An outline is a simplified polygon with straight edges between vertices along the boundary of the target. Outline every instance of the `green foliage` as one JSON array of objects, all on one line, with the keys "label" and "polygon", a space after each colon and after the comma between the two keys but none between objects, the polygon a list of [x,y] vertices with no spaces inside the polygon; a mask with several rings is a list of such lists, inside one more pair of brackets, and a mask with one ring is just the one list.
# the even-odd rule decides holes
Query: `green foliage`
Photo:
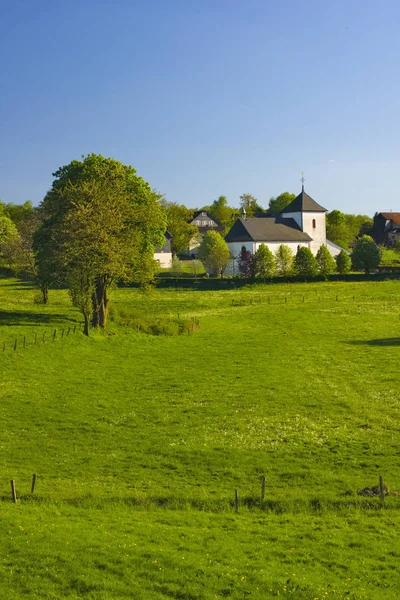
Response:
[{"label": "green foliage", "polygon": [[228,246],[222,236],[217,231],[209,231],[203,238],[199,248],[199,255],[200,259],[209,273],[221,277],[231,258]]},{"label": "green foliage", "polygon": [[300,246],[297,251],[294,261],[294,271],[296,275],[306,278],[313,277],[318,274],[318,266],[317,261],[315,257],[310,249],[304,246]]},{"label": "green foliage", "polygon": [[225,235],[229,230],[238,216],[237,210],[232,208],[228,206],[228,202],[226,196],[219,196],[218,199],[214,200],[210,207],[207,207],[203,210],[207,210],[224,228],[223,234]]},{"label": "green foliage", "polygon": [[42,290],[46,291],[56,277],[77,286],[78,294],[71,290],[71,296],[81,307],[83,314],[87,315],[88,297],[91,292],[93,303],[93,325],[106,327],[109,289],[116,280],[130,279],[145,287],[153,282],[157,264],[154,258],[154,248],[163,246],[166,227],[165,211],[160,204],[160,198],[131,166],[127,166],[111,158],[90,154],[81,161],[75,160],[55,172],[53,185],[41,204],[43,223],[35,235],[34,244],[39,282]]},{"label": "green foliage", "polygon": [[276,267],[276,261],[274,255],[270,249],[264,244],[260,244],[256,252],[255,257],[255,272],[257,277],[264,278],[270,278],[274,276]]},{"label": "green foliage", "polygon": [[325,279],[327,279],[329,275],[335,273],[336,267],[336,262],[334,258],[328,249],[326,245],[321,245],[317,253],[316,258],[318,269],[319,274]]},{"label": "green foliage", "polygon": [[361,271],[368,273],[375,269],[379,265],[381,258],[381,250],[370,236],[364,235],[358,239],[353,248],[351,259],[354,270]]},{"label": "green foliage", "polygon": [[263,212],[263,208],[258,202],[256,198],[252,195],[248,193],[243,193],[239,199],[239,203],[240,209],[245,211],[247,218],[253,217],[255,214]]},{"label": "green foliage", "polygon": [[359,215],[345,214],[338,210],[333,210],[326,215],[326,226],[327,238],[333,242],[346,249],[350,248],[350,244],[354,243],[357,237],[358,236],[370,231],[372,227],[373,221],[371,218],[365,215]]},{"label": "green foliage", "polygon": [[269,203],[268,212],[275,214],[280,212],[293,201],[297,196],[288,192],[284,192],[278,196],[270,198]]},{"label": "green foliage", "polygon": [[172,274],[174,274],[176,278],[177,277],[181,274],[183,270],[181,262],[177,256],[173,256],[171,262],[171,267],[170,269]]},{"label": "green foliage", "polygon": [[282,244],[278,248],[275,254],[276,270],[276,274],[286,277],[292,274],[293,270],[293,266],[294,256],[292,251],[287,245]]},{"label": "green foliage", "polygon": [[178,254],[184,250],[188,250],[191,239],[195,236],[198,230],[197,227],[188,223],[191,217],[191,211],[184,206],[173,202],[162,201],[161,204],[166,209],[167,223],[167,230],[172,234],[171,247],[173,254]]},{"label": "green foliage", "polygon": [[345,250],[341,250],[341,251],[336,257],[336,267],[339,274],[345,274],[350,272],[351,268],[351,259],[347,252]]}]

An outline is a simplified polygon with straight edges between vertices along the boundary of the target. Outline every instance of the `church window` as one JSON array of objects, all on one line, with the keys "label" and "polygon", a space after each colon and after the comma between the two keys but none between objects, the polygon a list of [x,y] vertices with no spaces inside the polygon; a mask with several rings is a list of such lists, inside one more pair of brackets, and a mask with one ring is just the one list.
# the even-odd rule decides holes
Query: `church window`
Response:
[{"label": "church window", "polygon": [[316,221],[314,218],[312,221],[312,228],[315,229],[316,227]]}]

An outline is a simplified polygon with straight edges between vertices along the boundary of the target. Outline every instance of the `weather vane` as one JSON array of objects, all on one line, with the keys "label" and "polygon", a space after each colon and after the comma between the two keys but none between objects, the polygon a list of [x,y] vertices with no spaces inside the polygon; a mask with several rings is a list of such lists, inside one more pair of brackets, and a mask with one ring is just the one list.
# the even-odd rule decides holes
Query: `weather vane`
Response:
[{"label": "weather vane", "polygon": [[301,180],[303,188],[304,188],[304,182],[305,180],[304,176],[304,172],[301,172],[301,176],[302,174]]}]

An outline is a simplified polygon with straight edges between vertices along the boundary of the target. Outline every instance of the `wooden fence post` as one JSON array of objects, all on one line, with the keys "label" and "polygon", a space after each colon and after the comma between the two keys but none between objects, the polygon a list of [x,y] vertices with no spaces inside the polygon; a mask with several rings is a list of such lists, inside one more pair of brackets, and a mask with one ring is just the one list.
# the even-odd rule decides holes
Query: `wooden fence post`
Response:
[{"label": "wooden fence post", "polygon": [[56,336],[57,330],[54,330],[53,339],[54,341],[56,338]]},{"label": "wooden fence post", "polygon": [[16,503],[17,501],[16,490],[15,485],[15,481],[13,480],[11,480],[11,485],[12,497],[13,503]]},{"label": "wooden fence post", "polygon": [[14,348],[15,351],[17,348],[17,339],[15,339]]},{"label": "wooden fence post", "polygon": [[238,513],[239,507],[239,500],[238,491],[239,490],[235,489],[235,507],[236,513]]},{"label": "wooden fence post", "polygon": [[383,477],[381,474],[379,478],[380,497],[380,498],[382,502],[383,502],[385,498],[384,487],[383,481]]},{"label": "wooden fence post", "polygon": [[266,478],[264,475],[261,479],[261,500],[263,501],[265,497],[265,492]]},{"label": "wooden fence post", "polygon": [[34,345],[38,344],[37,343],[37,333],[35,333],[34,341]]},{"label": "wooden fence post", "polygon": [[35,489],[36,481],[36,476],[37,478],[36,474],[33,474],[32,476],[32,480],[31,493],[33,494]]}]

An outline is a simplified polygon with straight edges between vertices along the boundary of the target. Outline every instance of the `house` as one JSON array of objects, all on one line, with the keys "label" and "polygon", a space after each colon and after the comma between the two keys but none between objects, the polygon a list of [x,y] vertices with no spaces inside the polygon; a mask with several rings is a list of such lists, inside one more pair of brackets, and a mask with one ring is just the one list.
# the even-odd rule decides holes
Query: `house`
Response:
[{"label": "house", "polygon": [[400,212],[382,212],[374,214],[374,222],[371,231],[371,235],[377,244],[383,244],[390,247],[394,247],[397,241],[400,237]]},{"label": "house", "polygon": [[205,210],[195,212],[193,218],[189,222],[190,225],[194,225],[198,229],[198,233],[190,241],[188,251],[191,258],[196,258],[198,255],[198,248],[201,242],[202,237],[209,231],[212,230],[222,233],[224,229],[222,225],[211,215]]},{"label": "house", "polygon": [[327,210],[316,202],[305,192],[303,183],[301,192],[291,203],[278,214],[272,216],[267,214],[249,218],[238,218],[225,238],[232,256],[233,263],[230,268],[234,272],[238,271],[236,261],[243,247],[254,255],[260,245],[265,244],[274,254],[281,244],[288,246],[295,254],[300,246],[304,246],[309,248],[315,256],[321,246],[325,244],[333,257],[340,253],[341,247],[326,239],[326,228],[325,217]]},{"label": "house", "polygon": [[165,242],[162,248],[156,248],[154,252],[154,258],[159,264],[160,268],[167,268],[171,267],[172,255],[171,246],[171,242],[172,236],[167,230],[164,235],[165,239]]}]

